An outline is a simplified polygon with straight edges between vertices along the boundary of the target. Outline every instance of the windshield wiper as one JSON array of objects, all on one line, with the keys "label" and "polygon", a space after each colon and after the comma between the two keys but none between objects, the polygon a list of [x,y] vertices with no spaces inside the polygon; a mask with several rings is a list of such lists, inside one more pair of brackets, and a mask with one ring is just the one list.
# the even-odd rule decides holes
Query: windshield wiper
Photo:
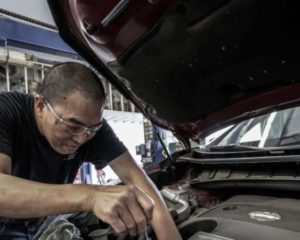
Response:
[{"label": "windshield wiper", "polygon": [[207,146],[207,148],[206,149],[211,152],[248,152],[250,151],[255,152],[266,151],[266,150],[261,148],[248,146],[237,144],[231,144],[227,145],[221,145]]},{"label": "windshield wiper", "polygon": [[255,147],[236,144],[229,144],[231,145],[226,145],[202,146],[197,149],[192,150],[195,157],[204,158],[218,158],[239,157],[265,157],[291,155],[300,155],[300,145],[272,147],[261,148]]}]

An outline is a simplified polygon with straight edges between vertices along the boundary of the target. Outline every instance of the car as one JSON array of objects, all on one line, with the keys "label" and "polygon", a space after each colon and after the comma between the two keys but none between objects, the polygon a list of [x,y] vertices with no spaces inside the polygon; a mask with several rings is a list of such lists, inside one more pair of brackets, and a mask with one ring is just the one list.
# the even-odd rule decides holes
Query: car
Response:
[{"label": "car", "polygon": [[[172,131],[184,147],[157,164],[146,169],[149,175],[161,191],[176,222],[183,239],[249,240],[286,239],[293,240],[300,239],[300,193],[299,156],[300,57],[300,19],[298,2],[290,0],[241,1],[235,0],[119,0],[47,0],[61,37],[138,108],[148,118],[156,125]],[[205,143],[206,137],[218,132],[215,138]],[[150,238],[155,239],[155,235],[150,232]]]}]

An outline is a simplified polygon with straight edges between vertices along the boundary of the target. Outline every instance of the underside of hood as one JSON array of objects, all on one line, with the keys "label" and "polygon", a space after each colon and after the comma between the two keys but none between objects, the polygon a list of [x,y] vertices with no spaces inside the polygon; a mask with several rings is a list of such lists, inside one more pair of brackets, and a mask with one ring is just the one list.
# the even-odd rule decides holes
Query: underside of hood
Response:
[{"label": "underside of hood", "polygon": [[300,96],[299,78],[300,74],[300,18],[297,1],[287,0],[267,0],[263,1],[253,0],[184,0],[119,0],[48,0],[62,38],[96,68],[104,77],[114,85],[127,97],[147,116],[158,125],[169,128],[183,138],[198,137],[206,129],[215,128],[225,122],[229,122],[264,112],[268,109],[273,109],[284,103],[297,101]]}]

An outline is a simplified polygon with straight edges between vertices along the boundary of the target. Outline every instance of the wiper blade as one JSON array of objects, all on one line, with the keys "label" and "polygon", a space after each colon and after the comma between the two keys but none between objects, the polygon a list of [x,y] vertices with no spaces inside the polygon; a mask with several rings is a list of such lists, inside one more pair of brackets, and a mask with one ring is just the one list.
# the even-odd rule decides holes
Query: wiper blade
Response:
[{"label": "wiper blade", "polygon": [[227,145],[219,146],[221,145],[208,146],[206,149],[211,152],[250,152],[248,151],[254,152],[267,151],[264,149],[256,147],[252,147],[238,144],[229,144],[231,145]]},{"label": "wiper blade", "polygon": [[222,158],[227,159],[225,158],[250,157],[264,157],[294,155],[300,155],[300,145],[287,146],[281,147],[275,147],[261,148],[242,145],[236,144],[229,144],[231,145],[216,146],[218,145],[212,146],[202,146],[197,149],[193,150],[194,157],[205,158]]}]

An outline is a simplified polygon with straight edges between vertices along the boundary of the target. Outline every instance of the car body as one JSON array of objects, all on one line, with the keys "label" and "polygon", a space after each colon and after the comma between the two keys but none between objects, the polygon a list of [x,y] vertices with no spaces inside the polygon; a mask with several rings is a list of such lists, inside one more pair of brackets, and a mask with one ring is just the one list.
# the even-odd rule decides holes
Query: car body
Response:
[{"label": "car body", "polygon": [[[164,161],[148,169],[149,175],[158,186],[169,205],[184,239],[300,239],[299,162],[299,147],[295,139],[286,144],[275,145],[274,141],[290,137],[292,132],[299,133],[296,114],[300,101],[300,63],[299,58],[300,18],[297,1],[287,0],[264,1],[248,0],[114,0],[48,0],[49,5],[62,38],[129,99],[155,124],[172,131],[185,147],[183,151],[172,154]],[[227,127],[226,131],[207,145],[191,148],[191,142],[200,142],[210,134]],[[253,129],[244,136],[243,127],[254,122]],[[288,123],[288,112],[295,112],[292,125]],[[272,130],[277,130],[277,137],[269,138]],[[278,124],[274,120],[277,116]]]}]

